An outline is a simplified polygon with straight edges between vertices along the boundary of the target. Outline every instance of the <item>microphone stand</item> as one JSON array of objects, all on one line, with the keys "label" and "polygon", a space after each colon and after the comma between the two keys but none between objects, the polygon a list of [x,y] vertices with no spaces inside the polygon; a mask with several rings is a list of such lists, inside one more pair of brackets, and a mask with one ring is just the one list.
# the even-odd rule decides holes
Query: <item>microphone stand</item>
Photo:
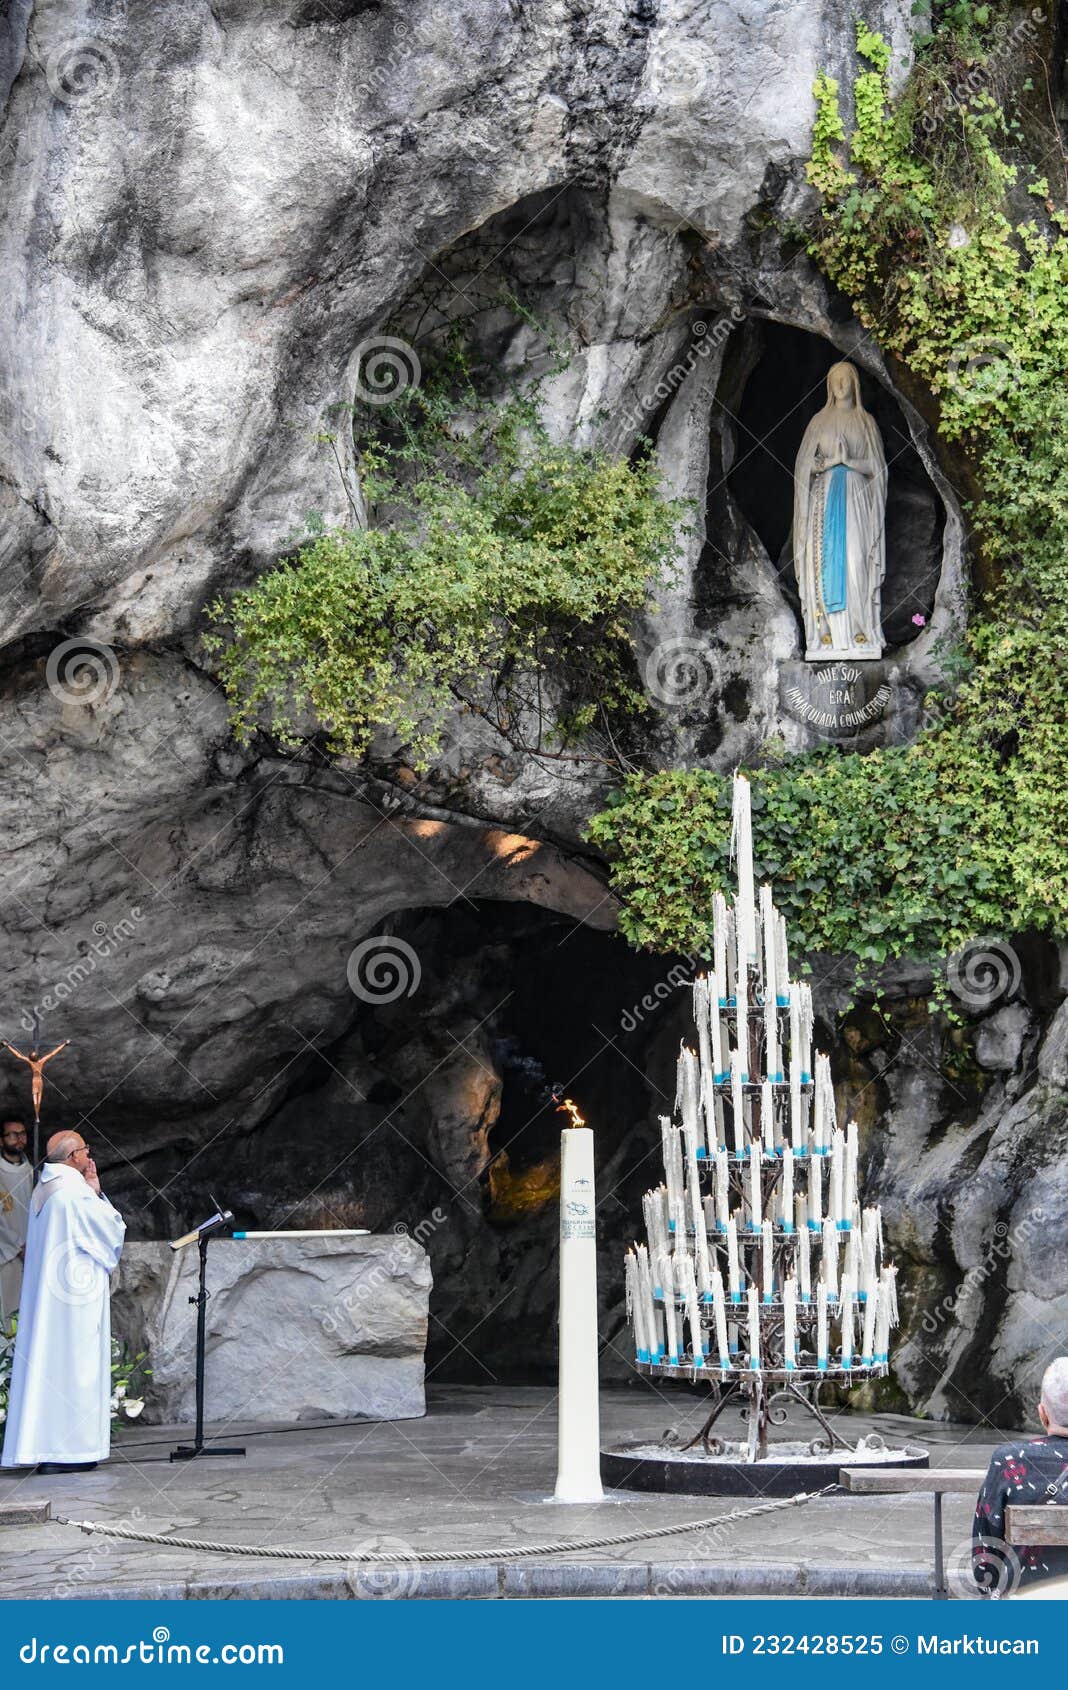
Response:
[{"label": "microphone stand", "polygon": [[199,1251],[199,1284],[197,1294],[188,1299],[197,1309],[195,1393],[196,1415],[193,1444],[178,1445],[170,1454],[170,1462],[192,1460],[199,1457],[245,1457],[244,1447],[206,1447],[204,1441],[204,1414],[206,1339],[206,1305],[210,1295],[206,1283],[208,1243],[213,1232],[233,1222],[233,1214],[218,1207],[216,1215],[189,1234],[171,1244],[175,1251],[196,1240]]}]

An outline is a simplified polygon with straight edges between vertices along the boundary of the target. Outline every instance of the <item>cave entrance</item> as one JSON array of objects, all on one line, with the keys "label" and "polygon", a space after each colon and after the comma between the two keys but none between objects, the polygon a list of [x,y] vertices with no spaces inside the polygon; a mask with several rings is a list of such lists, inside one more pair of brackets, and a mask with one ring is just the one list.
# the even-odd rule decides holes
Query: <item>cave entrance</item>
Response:
[{"label": "cave entrance", "polygon": [[[416,959],[416,986],[387,1002],[357,1002],[347,1030],[302,1071],[282,1107],[230,1158],[230,1188],[239,1194],[245,1165],[254,1200],[241,1214],[242,1225],[363,1226],[379,1233],[405,1227],[427,1248],[434,1273],[426,1374],[430,1382],[533,1383],[555,1379],[560,1116],[553,1091],[572,1096],[596,1135],[604,1378],[630,1374],[624,1341],[623,1250],[640,1222],[642,1193],[657,1175],[658,1116],[673,1109],[678,1041],[689,1021],[689,959],[636,954],[622,938],[530,904],[460,899],[449,906],[398,913],[381,927]],[[285,1184],[276,1197],[264,1188],[263,1168],[283,1167]],[[314,1193],[294,1208],[292,1191]]]}]

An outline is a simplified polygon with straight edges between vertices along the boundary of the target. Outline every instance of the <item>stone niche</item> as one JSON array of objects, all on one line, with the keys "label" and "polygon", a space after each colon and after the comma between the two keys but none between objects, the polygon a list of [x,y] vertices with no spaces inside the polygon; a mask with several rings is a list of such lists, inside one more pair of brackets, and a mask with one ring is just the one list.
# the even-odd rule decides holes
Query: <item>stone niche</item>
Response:
[{"label": "stone niche", "polygon": [[[416,1418],[425,1413],[424,1374],[431,1272],[427,1253],[412,1237],[399,1235],[211,1241],[208,1260],[206,1416],[210,1423],[291,1423],[330,1418],[388,1420]],[[173,1252],[167,1242],[129,1242],[113,1283],[113,1334],[134,1353],[145,1351],[151,1372],[143,1418],[156,1423],[186,1424],[194,1421],[196,1310],[189,1300],[196,1294],[199,1265],[196,1246]]]}]

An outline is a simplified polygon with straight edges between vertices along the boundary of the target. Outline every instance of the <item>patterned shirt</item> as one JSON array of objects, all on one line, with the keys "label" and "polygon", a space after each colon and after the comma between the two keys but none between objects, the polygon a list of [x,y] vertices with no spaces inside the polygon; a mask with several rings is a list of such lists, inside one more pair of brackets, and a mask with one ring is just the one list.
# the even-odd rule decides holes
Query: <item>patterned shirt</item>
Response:
[{"label": "patterned shirt", "polygon": [[1033,1583],[1041,1579],[1068,1574],[1068,1548],[1005,1543],[1005,1508],[1011,1504],[1068,1504],[1068,1436],[1060,1435],[1002,1444],[993,1453],[988,1471],[980,1491],[973,1524],[972,1566],[974,1579],[989,1596],[1007,1596],[1021,1584]]}]

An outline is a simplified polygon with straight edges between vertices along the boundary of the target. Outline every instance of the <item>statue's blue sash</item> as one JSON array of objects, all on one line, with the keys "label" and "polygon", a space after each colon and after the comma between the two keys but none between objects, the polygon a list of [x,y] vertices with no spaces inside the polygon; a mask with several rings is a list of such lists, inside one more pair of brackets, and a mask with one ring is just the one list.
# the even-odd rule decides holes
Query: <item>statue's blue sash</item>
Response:
[{"label": "statue's blue sash", "polygon": [[822,595],[825,610],[830,613],[844,611],[846,606],[847,496],[847,479],[849,472],[846,465],[836,465],[831,472],[824,510],[822,564]]}]

